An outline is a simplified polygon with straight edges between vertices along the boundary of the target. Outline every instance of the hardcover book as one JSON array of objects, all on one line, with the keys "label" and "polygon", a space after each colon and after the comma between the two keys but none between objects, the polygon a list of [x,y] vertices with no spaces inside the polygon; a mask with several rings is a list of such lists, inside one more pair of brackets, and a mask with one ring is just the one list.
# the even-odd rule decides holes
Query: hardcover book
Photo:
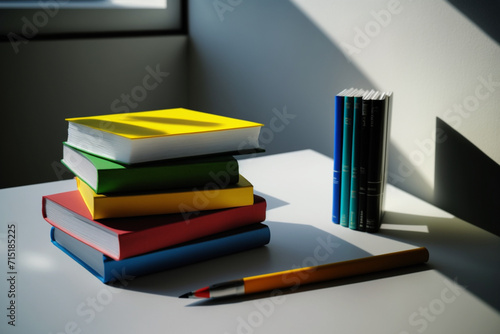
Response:
[{"label": "hardcover book", "polygon": [[228,152],[241,152],[252,149],[260,149],[258,139],[262,124],[248,121],[181,108],[159,110],[73,118],[68,118],[68,136],[67,143],[75,148],[112,160],[128,164],[168,159],[188,157]]},{"label": "hardcover book", "polygon": [[340,208],[340,225],[346,227],[349,225],[349,213],[350,191],[351,165],[352,143],[352,126],[354,102],[354,94],[356,94],[357,90],[355,90],[345,96],[344,101],[343,145],[342,152],[342,162],[341,185]]},{"label": "hardcover book", "polygon": [[349,228],[353,229],[357,229],[358,223],[357,212],[358,214],[358,196],[359,186],[358,182],[360,145],[360,136],[361,122],[362,98],[364,91],[360,89],[354,97],[353,119],[352,134],[352,145],[351,162],[350,191],[349,214]]},{"label": "hardcover book", "polygon": [[351,92],[353,88],[350,89],[346,89],[337,94],[335,98],[334,123],[334,140],[333,163],[333,196],[332,217],[332,221],[336,224],[340,224],[340,209],[341,187],[342,163],[343,132],[344,122],[344,97]]},{"label": "hardcover book", "polygon": [[367,179],[366,222],[366,232],[377,232],[381,224],[381,220],[384,212],[383,203],[383,193],[385,189],[386,177],[387,152],[388,138],[388,127],[392,107],[390,105],[392,101],[390,93],[383,93],[376,95],[372,98],[372,105],[370,117],[370,139]]},{"label": "hardcover book", "polygon": [[51,237],[52,243],[103,282],[108,283],[116,280],[125,275],[129,277],[141,276],[191,264],[231,254],[248,250],[266,245],[270,240],[270,232],[269,227],[263,224],[254,224],[223,232],[171,247],[158,250],[117,261],[111,258],[57,228],[51,228]]},{"label": "hardcover book", "polygon": [[115,260],[119,260],[197,239],[213,234],[264,221],[266,214],[266,202],[264,198],[254,195],[254,204],[246,206],[225,209],[185,213],[108,219],[93,219],[79,192],[75,190],[56,194],[43,196],[42,203],[42,216],[48,223]]},{"label": "hardcover book", "polygon": [[392,118],[393,92],[386,92],[386,111],[387,113],[385,122],[384,137],[382,160],[383,165],[382,168],[381,191],[379,200],[380,202],[380,209],[378,225],[377,230],[379,229],[382,222],[382,219],[385,213],[385,203],[386,195],[385,197],[387,182],[388,184],[388,168],[389,146]]},{"label": "hardcover book", "polygon": [[87,184],[76,178],[78,189],[84,201],[88,208],[93,219],[112,218],[135,216],[152,215],[175,213],[182,213],[194,211],[201,211],[243,206],[252,205],[254,200],[252,184],[240,175],[238,183],[221,187],[214,182],[208,184],[201,188],[190,188],[180,189],[163,192],[130,193],[108,194],[96,194]]},{"label": "hardcover book", "polygon": [[367,178],[370,130],[369,124],[369,120],[371,109],[371,97],[375,92],[372,90],[363,96],[361,111],[361,120],[359,138],[359,154],[358,199],[358,211],[357,218],[358,220],[357,229],[361,231],[366,231],[366,198]]},{"label": "hardcover book", "polygon": [[[392,104],[393,96],[392,92],[366,91],[351,88],[344,90],[335,97],[334,173],[333,178],[333,200],[332,221],[346,227],[357,230],[371,232],[377,232],[380,227],[384,213],[385,190],[387,181],[388,149],[388,143],[390,139],[390,128],[392,113]],[[342,160],[341,171],[336,170]],[[339,119],[344,119],[341,128]],[[338,211],[339,217],[335,216]]]},{"label": "hardcover book", "polygon": [[215,182],[223,186],[237,183],[239,179],[239,168],[237,160],[231,156],[217,156],[200,158],[180,159],[130,165],[114,162],[76,149],[64,144],[62,163],[67,167],[98,194],[148,191],[174,189],[190,187],[203,187],[208,184]]}]

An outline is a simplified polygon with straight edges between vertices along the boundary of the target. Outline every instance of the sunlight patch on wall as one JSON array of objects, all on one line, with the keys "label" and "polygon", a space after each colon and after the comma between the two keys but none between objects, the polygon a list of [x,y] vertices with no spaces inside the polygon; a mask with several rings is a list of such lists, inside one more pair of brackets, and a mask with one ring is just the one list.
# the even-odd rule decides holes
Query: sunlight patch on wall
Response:
[{"label": "sunlight patch on wall", "polygon": [[[391,132],[391,140],[397,144],[404,159],[412,164],[424,182],[434,189],[435,149],[436,138],[435,118],[441,118],[494,160],[500,164],[500,151],[497,146],[500,136],[497,129],[500,125],[500,116],[497,107],[500,103],[500,46],[467,17],[446,1],[418,1],[400,0],[357,1],[291,0],[294,4],[311,20],[378,89],[394,91],[394,101]],[[389,165],[393,172],[399,165]]]}]

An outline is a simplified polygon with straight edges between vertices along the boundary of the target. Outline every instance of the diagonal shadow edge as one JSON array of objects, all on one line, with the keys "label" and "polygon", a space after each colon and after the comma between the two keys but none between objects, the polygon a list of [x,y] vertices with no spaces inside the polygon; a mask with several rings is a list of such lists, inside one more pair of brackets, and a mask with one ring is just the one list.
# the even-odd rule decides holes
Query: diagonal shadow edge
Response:
[{"label": "diagonal shadow edge", "polygon": [[438,206],[456,216],[483,229],[500,236],[500,222],[498,222],[497,207],[500,202],[500,195],[498,191],[500,187],[500,165],[490,158],[461,134],[439,118],[436,118],[436,129],[442,139],[436,142],[434,203]]},{"label": "diagonal shadow edge", "polygon": [[465,0],[448,0],[448,2],[463,14],[480,29],[487,35],[499,44],[500,44],[500,26],[498,23],[498,14],[500,11],[500,2],[494,1],[475,1],[473,2]]},{"label": "diagonal shadow edge", "polygon": [[[486,303],[500,312],[500,301],[497,296],[500,289],[496,283],[498,279],[498,268],[500,264],[499,252],[500,248],[497,237],[483,230],[456,217],[439,217],[425,216],[392,211],[388,211],[384,217],[385,223],[415,226],[424,226],[428,227],[428,233],[416,233],[412,231],[403,230],[381,229],[378,235],[388,239],[411,244],[420,247],[426,247],[430,254],[428,265],[451,280],[455,281]],[[440,251],[445,247],[447,251]]]}]

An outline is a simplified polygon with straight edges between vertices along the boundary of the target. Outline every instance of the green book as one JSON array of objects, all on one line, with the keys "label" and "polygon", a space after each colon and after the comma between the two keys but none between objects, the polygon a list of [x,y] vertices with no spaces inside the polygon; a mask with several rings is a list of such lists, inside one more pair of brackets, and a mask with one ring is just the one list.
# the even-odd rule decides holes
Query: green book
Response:
[{"label": "green book", "polygon": [[239,168],[237,160],[232,156],[216,156],[153,162],[130,165],[115,162],[79,150],[63,143],[63,158],[61,162],[73,173],[86,183],[98,194],[133,192],[147,192],[159,190],[196,187],[202,189],[208,188],[210,189],[224,187],[239,182]]}]

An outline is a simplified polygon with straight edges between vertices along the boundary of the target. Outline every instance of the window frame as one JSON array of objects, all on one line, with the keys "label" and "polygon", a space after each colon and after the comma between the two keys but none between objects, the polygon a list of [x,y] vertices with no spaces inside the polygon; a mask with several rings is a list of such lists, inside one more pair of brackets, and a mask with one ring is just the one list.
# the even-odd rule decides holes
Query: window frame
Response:
[{"label": "window frame", "polygon": [[21,1],[17,2],[0,0],[0,39],[9,41],[16,40],[100,37],[150,35],[186,34],[187,28],[187,9],[186,2],[182,0],[165,0],[166,4],[164,8],[148,8],[133,6],[125,6],[114,3],[109,0],[86,0],[82,1],[58,0]]}]

